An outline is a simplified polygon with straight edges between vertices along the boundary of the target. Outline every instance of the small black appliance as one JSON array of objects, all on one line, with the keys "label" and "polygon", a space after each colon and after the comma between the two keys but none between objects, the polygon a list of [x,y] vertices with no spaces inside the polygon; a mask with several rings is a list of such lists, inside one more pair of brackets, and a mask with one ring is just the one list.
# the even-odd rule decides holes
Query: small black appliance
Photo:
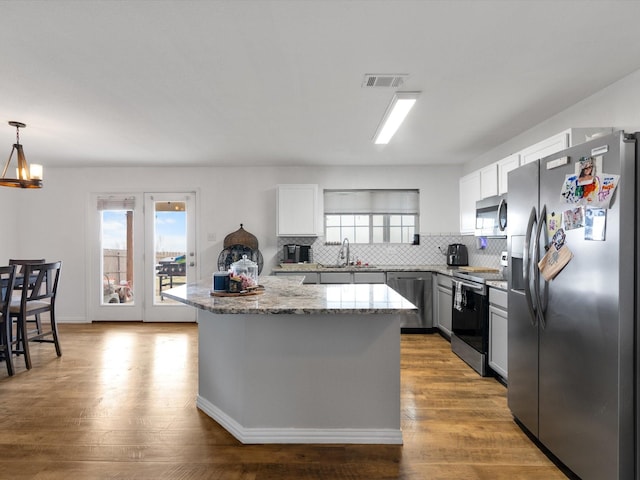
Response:
[{"label": "small black appliance", "polygon": [[467,247],[463,244],[457,243],[448,245],[447,252],[447,266],[468,266],[468,254]]},{"label": "small black appliance", "polygon": [[311,247],[309,246],[293,244],[287,244],[283,246],[283,263],[293,263],[310,262],[310,251]]}]

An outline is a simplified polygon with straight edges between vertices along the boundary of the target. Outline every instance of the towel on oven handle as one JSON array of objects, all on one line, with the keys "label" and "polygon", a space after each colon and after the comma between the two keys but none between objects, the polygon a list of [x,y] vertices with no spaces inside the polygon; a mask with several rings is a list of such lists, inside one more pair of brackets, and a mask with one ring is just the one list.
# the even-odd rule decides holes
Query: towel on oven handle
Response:
[{"label": "towel on oven handle", "polygon": [[457,311],[462,311],[466,304],[466,293],[463,287],[462,282],[454,280],[453,282],[454,294],[453,306]]}]

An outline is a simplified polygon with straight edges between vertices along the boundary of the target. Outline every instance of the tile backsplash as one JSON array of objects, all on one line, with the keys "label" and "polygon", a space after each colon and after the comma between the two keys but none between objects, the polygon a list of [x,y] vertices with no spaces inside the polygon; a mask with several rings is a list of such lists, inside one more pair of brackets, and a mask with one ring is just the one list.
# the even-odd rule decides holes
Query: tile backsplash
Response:
[{"label": "tile backsplash", "polygon": [[[420,235],[420,245],[398,244],[382,245],[384,244],[350,244],[350,251],[352,259],[375,265],[423,265],[446,264],[446,250],[448,245],[452,243],[461,243],[467,245],[470,265],[495,268],[499,268],[500,253],[508,248],[506,239],[492,238],[487,238],[487,245],[485,249],[478,249],[476,237],[456,234],[443,233],[439,234]],[[277,246],[281,253],[285,244],[311,245],[312,257],[312,262],[328,265],[339,263],[338,256],[340,249],[340,245],[325,245],[323,237],[279,237]]]}]

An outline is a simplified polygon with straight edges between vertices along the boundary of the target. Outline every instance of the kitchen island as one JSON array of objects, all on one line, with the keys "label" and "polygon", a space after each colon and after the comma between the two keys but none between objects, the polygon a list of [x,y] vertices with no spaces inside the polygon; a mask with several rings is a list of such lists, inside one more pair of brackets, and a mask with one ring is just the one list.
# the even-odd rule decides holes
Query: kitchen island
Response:
[{"label": "kitchen island", "polygon": [[303,277],[270,277],[259,278],[265,289],[261,294],[238,297],[214,297],[210,294],[211,280],[165,290],[162,295],[198,309],[199,385],[196,405],[243,443],[334,443],[401,444],[400,413],[400,322],[402,314],[416,310],[415,306],[384,284],[302,285]]}]

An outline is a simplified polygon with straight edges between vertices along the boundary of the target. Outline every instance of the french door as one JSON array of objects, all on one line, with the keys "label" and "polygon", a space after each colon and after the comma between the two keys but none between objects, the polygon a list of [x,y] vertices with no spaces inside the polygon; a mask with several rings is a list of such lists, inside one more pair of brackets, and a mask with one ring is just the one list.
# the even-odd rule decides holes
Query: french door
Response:
[{"label": "french door", "polygon": [[161,291],[193,281],[197,278],[197,268],[195,242],[195,192],[175,193],[93,194],[91,198],[92,211],[89,224],[91,237],[89,305],[90,320],[167,322],[186,321],[195,321],[195,309],[161,296]]}]

